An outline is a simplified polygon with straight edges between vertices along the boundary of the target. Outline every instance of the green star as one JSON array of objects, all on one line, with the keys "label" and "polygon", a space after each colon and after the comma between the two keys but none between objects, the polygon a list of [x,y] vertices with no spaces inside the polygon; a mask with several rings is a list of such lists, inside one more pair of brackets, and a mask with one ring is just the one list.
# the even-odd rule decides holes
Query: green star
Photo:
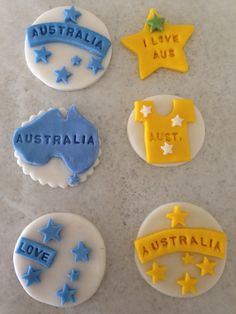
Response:
[{"label": "green star", "polygon": [[150,26],[150,31],[153,32],[156,30],[160,31],[161,32],[165,31],[164,30],[164,28],[165,18],[161,18],[160,16],[160,18],[156,15],[154,15],[152,19],[147,20],[147,24]]}]

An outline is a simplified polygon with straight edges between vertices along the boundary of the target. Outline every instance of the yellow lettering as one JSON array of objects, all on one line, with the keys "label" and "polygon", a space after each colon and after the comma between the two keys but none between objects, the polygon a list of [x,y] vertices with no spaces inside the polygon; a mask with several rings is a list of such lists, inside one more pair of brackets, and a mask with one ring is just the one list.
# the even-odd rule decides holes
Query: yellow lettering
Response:
[{"label": "yellow lettering", "polygon": [[151,131],[150,135],[150,139],[151,143],[153,141],[155,141],[155,137]]},{"label": "yellow lettering", "polygon": [[191,245],[194,244],[198,245],[198,243],[193,235],[191,238]]},{"label": "yellow lettering", "polygon": [[160,231],[138,239],[134,243],[136,252],[141,263],[143,264],[152,260],[160,256],[162,256],[176,252],[193,252],[205,255],[218,257],[219,258],[224,258],[225,254],[226,246],[226,236],[223,232],[205,229],[193,228],[173,228]]},{"label": "yellow lettering", "polygon": [[149,254],[149,251],[145,248],[147,247],[143,246],[143,257],[145,254]]}]

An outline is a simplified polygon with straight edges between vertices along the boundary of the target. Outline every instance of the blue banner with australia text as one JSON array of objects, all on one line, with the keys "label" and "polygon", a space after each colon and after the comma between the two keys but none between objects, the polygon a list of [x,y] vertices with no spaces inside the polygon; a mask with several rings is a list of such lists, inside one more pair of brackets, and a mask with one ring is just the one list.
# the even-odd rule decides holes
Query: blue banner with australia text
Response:
[{"label": "blue banner with australia text", "polygon": [[72,45],[86,50],[102,59],[105,57],[111,45],[110,40],[104,36],[87,28],[76,25],[65,23],[55,22],[49,22],[51,23],[35,24],[26,29],[27,38],[30,48],[50,43],[62,43]]}]

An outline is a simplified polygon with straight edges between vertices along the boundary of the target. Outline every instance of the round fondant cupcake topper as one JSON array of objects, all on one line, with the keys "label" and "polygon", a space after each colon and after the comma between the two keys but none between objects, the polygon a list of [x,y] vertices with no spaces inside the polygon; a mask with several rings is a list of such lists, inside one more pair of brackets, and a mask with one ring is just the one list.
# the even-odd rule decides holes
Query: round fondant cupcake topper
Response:
[{"label": "round fondant cupcake topper", "polygon": [[128,121],[128,137],[133,148],[140,157],[150,164],[158,166],[175,166],[192,160],[198,152],[203,144],[205,132],[203,118],[191,99],[180,99],[179,97],[163,95],[148,98],[148,99],[135,102],[133,111]]},{"label": "round fondant cupcake topper", "polygon": [[[64,187],[68,184],[73,186],[84,180],[97,164],[100,151],[100,141],[96,127],[78,112],[75,106],[71,106],[68,111],[67,115],[63,117],[63,112],[58,109],[50,109],[49,111],[41,113],[37,116],[32,118],[29,122],[24,124],[14,132],[13,139],[13,144],[16,156],[25,173],[32,175],[34,179],[38,180],[44,184],[48,184],[52,186],[60,186]],[[58,161],[53,163],[52,159],[59,159],[66,169],[61,173],[61,166],[58,166]],[[67,181],[64,174],[69,172]],[[47,174],[45,167],[49,170]],[[53,174],[53,170],[58,173]],[[49,168],[53,169],[50,172]]]},{"label": "round fondant cupcake topper", "polygon": [[138,56],[139,64],[139,74],[141,79],[144,79],[160,68],[165,68],[183,72],[188,72],[188,66],[183,49],[185,44],[193,33],[194,29],[194,25],[172,25],[166,22],[155,9],[151,9],[146,20],[143,30],[138,33],[121,38],[121,43]]},{"label": "round fondant cupcake topper", "polygon": [[94,225],[84,218],[75,214],[63,213],[53,213],[38,218],[25,228],[21,234],[16,244],[13,257],[14,265],[17,277],[25,290],[32,298],[44,303],[56,306],[72,306],[82,303],[90,298],[97,290],[103,278],[105,270],[105,246],[102,238],[99,232]]},{"label": "round fondant cupcake topper", "polygon": [[195,296],[203,293],[215,285],[222,274],[224,269],[226,258],[226,249],[227,241],[226,236],[219,225],[213,217],[204,210],[194,205],[186,203],[179,202],[162,205],[151,213],[145,220],[141,226],[137,238],[134,243],[136,252],[135,257],[137,266],[144,279],[154,288],[165,294],[176,297],[182,297]]},{"label": "round fondant cupcake topper", "polygon": [[109,34],[105,25],[93,14],[83,9],[73,7],[59,7],[46,12],[39,17],[32,26],[28,27],[26,31],[25,52],[27,64],[34,75],[49,86],[56,89],[69,91],[83,88],[89,86],[97,80],[103,75],[109,64],[111,56],[111,43]]}]

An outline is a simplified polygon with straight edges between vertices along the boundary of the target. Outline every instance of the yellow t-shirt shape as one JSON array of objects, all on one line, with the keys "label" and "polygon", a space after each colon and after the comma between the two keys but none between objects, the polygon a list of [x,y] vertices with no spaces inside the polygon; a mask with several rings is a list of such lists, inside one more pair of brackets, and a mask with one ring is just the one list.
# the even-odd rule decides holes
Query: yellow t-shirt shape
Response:
[{"label": "yellow t-shirt shape", "polygon": [[168,115],[164,116],[159,115],[157,112],[153,101],[135,101],[135,121],[144,123],[144,137],[146,156],[146,161],[151,164],[172,163],[184,162],[192,160],[191,155],[188,134],[188,123],[192,123],[196,121],[193,101],[189,99],[173,99],[172,110]]}]

